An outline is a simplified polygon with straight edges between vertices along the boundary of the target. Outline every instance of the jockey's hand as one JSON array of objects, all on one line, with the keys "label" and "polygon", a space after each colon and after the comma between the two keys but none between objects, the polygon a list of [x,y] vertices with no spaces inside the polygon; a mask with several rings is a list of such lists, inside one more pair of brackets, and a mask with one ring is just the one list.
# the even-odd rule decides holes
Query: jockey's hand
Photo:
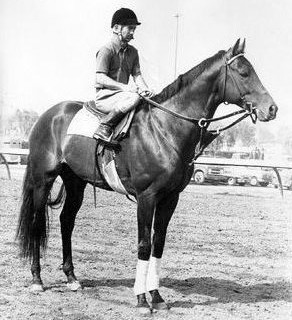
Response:
[{"label": "jockey's hand", "polygon": [[139,94],[144,97],[150,98],[154,96],[154,92],[150,89],[146,89],[145,90],[141,90],[140,89]]}]

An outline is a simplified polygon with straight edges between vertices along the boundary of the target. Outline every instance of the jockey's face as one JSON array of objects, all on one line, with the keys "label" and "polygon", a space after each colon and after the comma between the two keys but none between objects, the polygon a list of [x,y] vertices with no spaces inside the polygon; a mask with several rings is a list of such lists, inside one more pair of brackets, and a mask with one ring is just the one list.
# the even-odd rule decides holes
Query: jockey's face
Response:
[{"label": "jockey's face", "polygon": [[134,40],[134,33],[136,29],[136,25],[117,25],[116,29],[115,29],[120,37],[120,40],[124,42],[130,42],[133,38]]}]

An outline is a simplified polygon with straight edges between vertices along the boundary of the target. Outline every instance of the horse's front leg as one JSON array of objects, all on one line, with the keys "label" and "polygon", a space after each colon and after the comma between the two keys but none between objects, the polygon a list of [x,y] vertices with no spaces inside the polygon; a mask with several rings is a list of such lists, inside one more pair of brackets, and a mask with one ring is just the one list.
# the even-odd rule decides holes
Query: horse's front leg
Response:
[{"label": "horse's front leg", "polygon": [[134,287],[134,292],[137,297],[138,301],[137,307],[138,307],[140,312],[146,314],[150,312],[150,307],[146,299],[146,294],[147,290],[146,285],[147,276],[149,264],[149,260],[151,253],[151,231],[156,201],[155,197],[152,195],[143,194],[137,197],[138,206],[137,207],[138,233],[138,260],[136,268],[136,277]]},{"label": "horse's front leg", "polygon": [[154,226],[154,231],[152,247],[152,254],[150,258],[149,266],[148,271],[146,282],[146,286],[147,290],[151,293],[152,300],[151,304],[153,309],[159,310],[163,310],[168,309],[167,305],[161,296],[159,292],[159,282],[161,259],[165,243],[166,234],[168,225],[174,211],[176,207],[179,198],[179,194],[172,194],[161,200],[157,205],[155,213]]}]

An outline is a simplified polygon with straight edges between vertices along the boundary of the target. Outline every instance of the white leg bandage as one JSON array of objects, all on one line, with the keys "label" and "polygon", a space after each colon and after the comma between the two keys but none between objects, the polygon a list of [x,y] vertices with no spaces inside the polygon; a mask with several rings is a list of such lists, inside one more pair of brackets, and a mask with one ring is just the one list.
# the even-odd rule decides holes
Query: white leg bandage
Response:
[{"label": "white leg bandage", "polygon": [[140,295],[138,294],[146,293],[146,281],[148,270],[149,265],[149,261],[139,260],[139,258],[137,263],[136,270],[136,277],[134,287],[134,291],[135,295]]},{"label": "white leg bandage", "polygon": [[160,269],[161,259],[159,258],[160,259],[151,256],[150,259],[147,277],[146,283],[146,287],[147,291],[151,291],[157,289],[159,289],[159,281]]}]

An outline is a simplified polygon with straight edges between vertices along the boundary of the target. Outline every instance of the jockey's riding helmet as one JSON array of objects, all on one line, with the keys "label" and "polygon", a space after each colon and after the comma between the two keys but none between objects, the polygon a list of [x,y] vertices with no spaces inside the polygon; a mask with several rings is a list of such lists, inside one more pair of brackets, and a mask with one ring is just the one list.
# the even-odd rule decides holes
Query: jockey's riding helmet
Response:
[{"label": "jockey's riding helmet", "polygon": [[122,8],[118,10],[113,14],[111,25],[111,27],[112,29],[115,24],[124,25],[139,25],[142,23],[138,22],[136,14],[130,9],[126,8]]}]

